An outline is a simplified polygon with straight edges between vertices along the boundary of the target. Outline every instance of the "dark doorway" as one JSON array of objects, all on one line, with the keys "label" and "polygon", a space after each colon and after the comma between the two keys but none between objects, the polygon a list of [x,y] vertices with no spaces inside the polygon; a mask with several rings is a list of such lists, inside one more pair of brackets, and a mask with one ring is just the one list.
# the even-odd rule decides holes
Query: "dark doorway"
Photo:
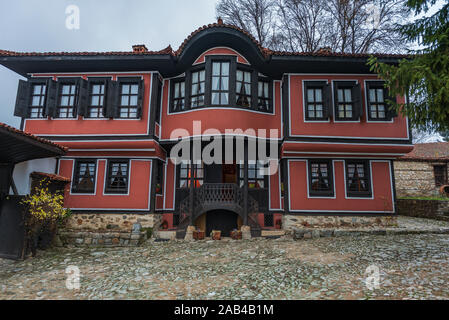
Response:
[{"label": "dark doorway", "polygon": [[231,232],[239,227],[237,222],[238,218],[238,215],[230,211],[220,210],[216,210],[207,213],[206,220],[206,234],[208,235],[214,230],[218,230],[222,232],[222,237],[229,237]]}]

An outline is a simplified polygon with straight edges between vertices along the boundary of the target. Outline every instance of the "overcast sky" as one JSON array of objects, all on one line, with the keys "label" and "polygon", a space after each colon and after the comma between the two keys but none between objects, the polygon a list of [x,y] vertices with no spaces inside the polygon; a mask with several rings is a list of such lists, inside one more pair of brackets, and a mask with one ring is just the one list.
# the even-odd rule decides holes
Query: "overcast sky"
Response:
[{"label": "overcast sky", "polygon": [[[175,51],[187,36],[198,27],[215,22],[215,0],[131,0],[27,0],[2,1],[0,6],[0,49],[26,52],[39,51],[130,51],[133,44],[144,44],[151,50],[160,50],[171,44]],[[0,121],[18,127],[21,119],[13,116],[18,81],[21,77],[0,65]],[[76,4],[80,10],[80,30],[68,30],[65,25],[67,16],[65,12],[67,5]]]},{"label": "overcast sky", "polygon": [[[133,44],[145,44],[149,50],[160,50],[171,44],[175,51],[185,38],[200,26],[211,23],[215,21],[215,7],[217,0],[82,0],[20,0],[8,1],[2,0],[0,6],[0,49],[7,50],[28,52],[59,51],[130,51]],[[13,116],[14,108],[19,76],[0,65],[0,121],[18,127],[20,123],[20,119]],[[66,28],[66,7],[75,4],[80,8],[80,30],[70,30]],[[439,1],[440,7],[444,1]]]}]

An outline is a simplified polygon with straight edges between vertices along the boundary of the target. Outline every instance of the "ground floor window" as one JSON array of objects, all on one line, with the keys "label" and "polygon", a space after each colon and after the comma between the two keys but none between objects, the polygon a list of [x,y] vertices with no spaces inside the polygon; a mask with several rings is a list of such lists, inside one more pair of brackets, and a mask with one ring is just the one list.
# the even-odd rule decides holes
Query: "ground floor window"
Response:
[{"label": "ground floor window", "polygon": [[[248,164],[248,187],[251,189],[262,189],[266,188],[267,183],[266,182],[266,177],[264,174],[264,169],[267,166],[258,161],[250,161]],[[240,187],[244,187],[244,168],[245,168],[243,164],[240,165],[239,179],[239,183]]]},{"label": "ground floor window", "polygon": [[129,160],[109,160],[108,163],[107,177],[106,181],[105,192],[111,194],[125,194],[128,192],[129,176]]},{"label": "ground floor window", "polygon": [[434,171],[436,186],[439,187],[443,186],[448,184],[448,169],[447,165],[435,165],[434,167]]},{"label": "ground floor window", "polygon": [[371,189],[371,181],[369,165],[369,161],[359,160],[351,160],[346,162],[346,179],[347,193],[348,197],[371,197],[372,194]]},{"label": "ground floor window", "polygon": [[330,197],[334,196],[333,175],[332,160],[309,160],[309,195],[313,197],[319,197],[321,196],[326,197]]},{"label": "ground floor window", "polygon": [[158,160],[156,163],[157,167],[156,169],[155,186],[155,192],[158,196],[159,195],[163,194],[164,180],[164,164],[162,161]]},{"label": "ground floor window", "polygon": [[[179,188],[189,188],[191,184],[191,163],[184,162],[180,164],[179,173]],[[202,163],[200,164],[196,164],[193,169],[194,171],[193,182],[194,180],[194,187],[198,188],[202,186],[204,182],[204,167]]]},{"label": "ground floor window", "polygon": [[91,194],[95,193],[96,168],[96,160],[77,160],[75,163],[74,174],[72,186],[72,193],[76,193]]},{"label": "ground floor window", "polygon": [[264,217],[264,226],[267,227],[274,227],[274,215],[272,214],[265,214]]}]

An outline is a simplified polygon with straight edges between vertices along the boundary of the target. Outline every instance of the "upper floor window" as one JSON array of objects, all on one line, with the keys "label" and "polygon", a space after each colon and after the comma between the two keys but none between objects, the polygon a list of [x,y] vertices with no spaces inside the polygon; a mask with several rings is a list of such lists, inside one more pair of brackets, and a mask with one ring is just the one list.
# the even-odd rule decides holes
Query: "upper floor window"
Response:
[{"label": "upper floor window", "polygon": [[371,186],[369,165],[369,161],[359,160],[353,160],[349,161],[346,161],[346,173],[347,195],[350,197],[371,197]]},{"label": "upper floor window", "polygon": [[304,83],[305,105],[305,119],[310,121],[319,120],[327,120],[329,117],[329,111],[330,107],[329,104],[330,86],[324,81],[308,81]]},{"label": "upper floor window", "polygon": [[237,70],[236,77],[236,104],[241,107],[248,108],[251,106],[251,73],[247,71],[239,70]]},{"label": "upper floor window", "polygon": [[129,160],[109,160],[108,163],[107,178],[106,183],[105,192],[111,194],[125,194],[128,192],[129,176]]},{"label": "upper floor window", "polygon": [[355,121],[359,120],[361,111],[360,90],[360,85],[353,81],[339,81],[334,83],[334,87],[335,111],[335,119],[341,121]]},{"label": "upper floor window", "polygon": [[212,64],[212,90],[211,99],[212,105],[229,105],[229,72],[230,66],[229,62],[218,62],[214,61]]},{"label": "upper floor window", "polygon": [[191,91],[191,107],[194,108],[204,106],[205,98],[205,70],[199,70],[201,71],[192,72],[191,77],[192,77],[191,84],[192,82]]},{"label": "upper floor window", "polygon": [[181,111],[185,110],[185,81],[176,81],[178,82],[173,82],[172,93],[173,91],[173,111]]},{"label": "upper floor window", "polygon": [[96,168],[96,160],[76,160],[75,165],[74,174],[72,186],[72,193],[76,193],[91,194],[95,193]]},{"label": "upper floor window", "polygon": [[390,110],[388,104],[387,100],[393,100],[388,96],[388,91],[385,87],[383,81],[370,81],[366,83],[366,91],[368,107],[368,120],[373,121],[388,121],[395,117],[396,115],[395,111]]},{"label": "upper floor window", "polygon": [[236,56],[217,56],[207,56],[203,64],[194,66],[191,70],[187,70],[184,77],[171,80],[170,105],[170,112],[177,112],[204,107],[236,107],[255,110],[265,112],[272,112],[273,108],[273,85],[272,81],[247,65],[237,63]]},{"label": "upper floor window", "polygon": [[330,197],[334,196],[333,175],[332,160],[309,160],[309,196],[321,196]]},{"label": "upper floor window", "polygon": [[46,91],[47,85],[44,83],[38,83],[40,84],[36,84],[32,85],[32,90],[31,101],[30,112],[29,114],[30,118],[45,118],[44,113],[46,95]]},{"label": "upper floor window", "polygon": [[60,90],[57,118],[76,118],[76,107],[77,101],[78,87],[76,82],[62,82],[60,85]]},{"label": "upper floor window", "polygon": [[135,82],[136,83],[121,83],[120,88],[120,118],[138,118],[137,114],[138,108],[139,87],[139,83]]},{"label": "upper floor window", "polygon": [[94,81],[90,83],[89,94],[89,100],[88,111],[87,118],[104,118],[103,113],[105,104],[106,82],[104,81],[100,82]]}]

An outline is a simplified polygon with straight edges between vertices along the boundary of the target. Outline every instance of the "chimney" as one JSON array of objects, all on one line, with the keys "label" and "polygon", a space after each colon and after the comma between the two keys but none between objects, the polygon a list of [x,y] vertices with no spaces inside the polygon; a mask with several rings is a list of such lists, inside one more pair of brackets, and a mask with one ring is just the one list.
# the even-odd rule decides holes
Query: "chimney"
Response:
[{"label": "chimney", "polygon": [[148,52],[148,51],[147,47],[143,44],[139,44],[141,45],[134,45],[132,46],[133,52],[133,53],[137,53]]},{"label": "chimney", "polygon": [[316,52],[321,53],[332,53],[332,51],[331,47],[323,47],[321,48]]}]

